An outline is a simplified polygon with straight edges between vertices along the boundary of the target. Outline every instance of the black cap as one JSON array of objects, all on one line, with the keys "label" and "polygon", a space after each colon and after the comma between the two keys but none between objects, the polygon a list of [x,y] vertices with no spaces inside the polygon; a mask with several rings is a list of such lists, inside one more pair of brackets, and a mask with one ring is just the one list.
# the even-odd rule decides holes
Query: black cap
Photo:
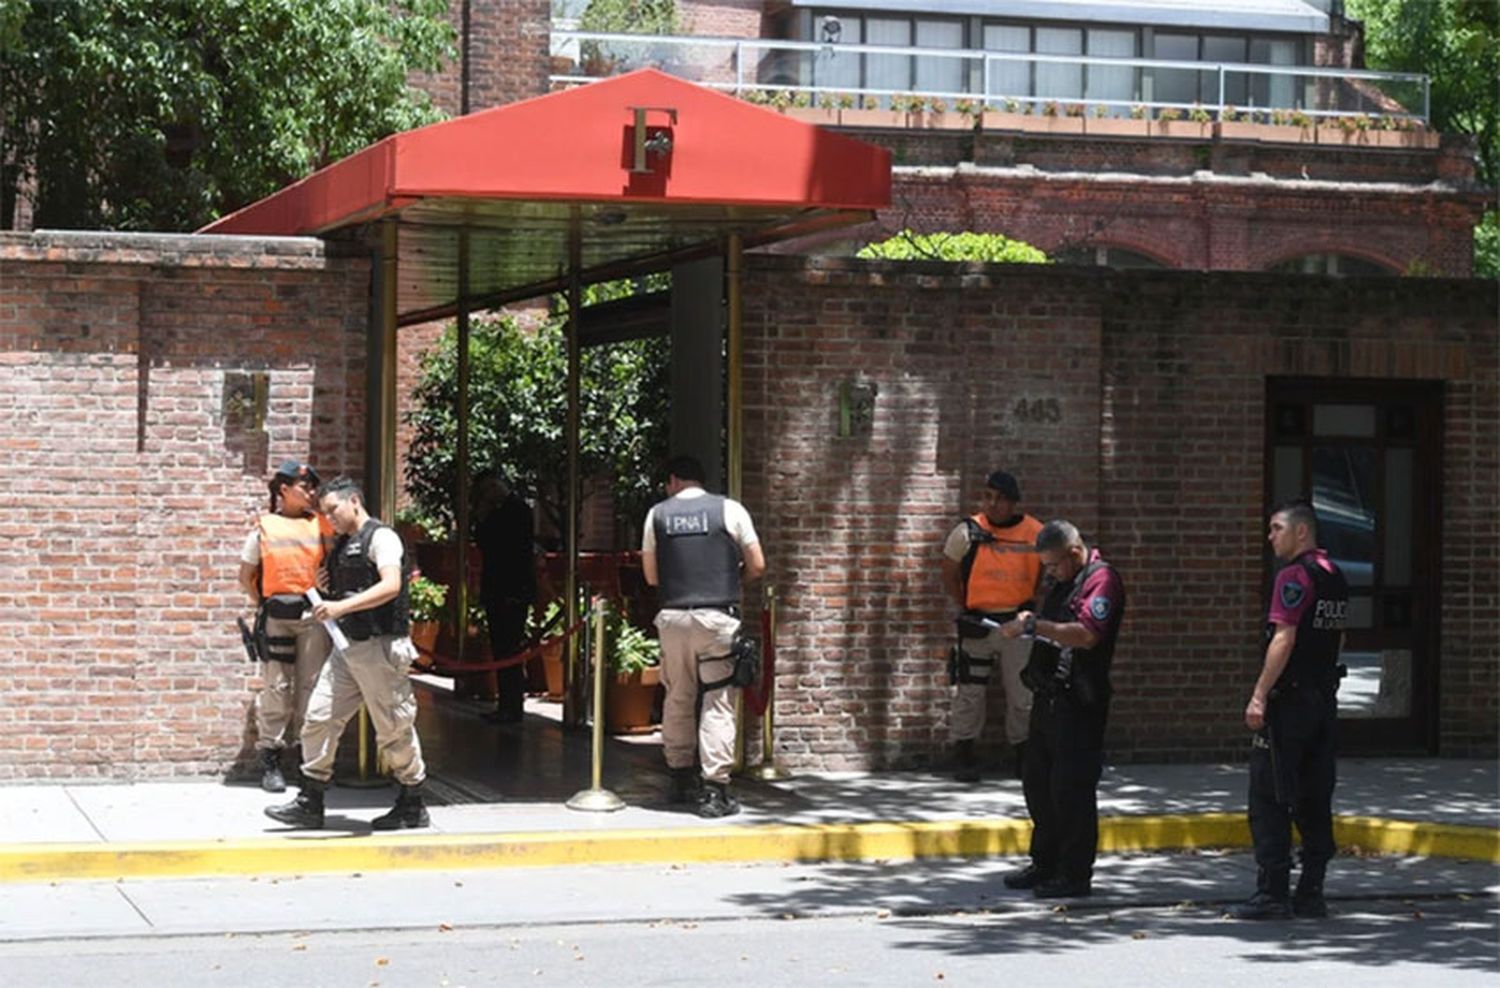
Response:
[{"label": "black cap", "polygon": [[1009,500],[1019,502],[1021,498],[1021,492],[1017,481],[1013,475],[1003,470],[998,470],[989,474],[986,483],[987,487],[998,492]]},{"label": "black cap", "polygon": [[293,480],[306,480],[316,487],[320,482],[318,474],[311,466],[296,459],[287,459],[280,464],[275,473],[275,477]]}]

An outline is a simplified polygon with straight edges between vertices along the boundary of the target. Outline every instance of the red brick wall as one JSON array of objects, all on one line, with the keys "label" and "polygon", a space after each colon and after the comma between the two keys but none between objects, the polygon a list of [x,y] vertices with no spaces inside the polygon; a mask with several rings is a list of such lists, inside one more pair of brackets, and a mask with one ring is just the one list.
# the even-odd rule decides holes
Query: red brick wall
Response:
[{"label": "red brick wall", "polygon": [[[1245,746],[1239,715],[1260,656],[1263,408],[1267,375],[1315,375],[1442,379],[1447,387],[1441,750],[1448,755],[1496,751],[1500,623],[1498,602],[1500,393],[1493,287],[1476,281],[1331,281],[1275,276],[909,265],[758,256],[750,262],[746,292],[746,499],[759,524],[782,601],[778,654],[778,751],[788,764],[832,768],[927,762],[944,747],[949,699],[942,663],[950,635],[938,575],[939,546],[988,470],[1005,465],[1020,476],[1026,509],[1042,517],[1070,516],[1120,566],[1132,601],[1117,664],[1118,699],[1112,715],[1111,746],[1115,757],[1175,759],[1229,755]],[[868,380],[879,389],[872,433],[847,439],[836,436],[838,386],[845,380]]]},{"label": "red brick wall", "polygon": [[[243,602],[235,580],[239,547],[250,520],[265,507],[269,466],[288,456],[307,457],[326,474],[362,471],[366,262],[329,258],[318,241],[79,233],[0,236],[0,446],[8,466],[0,475],[0,647],[11,661],[13,700],[0,706],[0,777],[134,777],[221,771],[238,757],[249,737],[250,674],[232,622]],[[269,398],[264,430],[226,429],[222,408],[226,372],[268,371]]]},{"label": "red brick wall", "polygon": [[685,36],[755,38],[763,36],[763,16],[764,0],[677,0],[679,32]]},{"label": "red brick wall", "polygon": [[1412,152],[1149,140],[1098,140],[932,132],[848,130],[853,135],[890,147],[896,164],[891,208],[881,211],[875,224],[781,247],[789,253],[825,249],[833,242],[861,244],[909,226],[920,231],[967,230],[1004,233],[1050,251],[1079,245],[1127,248],[1172,267],[1211,270],[1262,270],[1282,260],[1309,253],[1336,252],[1363,258],[1400,272],[1415,268],[1444,276],[1466,277],[1472,273],[1473,231],[1484,202],[1472,189],[1473,153],[1460,141],[1450,141],[1440,150]]},{"label": "red brick wall", "polygon": [[[470,112],[474,112],[547,93],[551,11],[550,0],[470,0]],[[457,35],[455,47],[460,53],[438,74],[413,74],[410,83],[426,91],[449,116],[458,116],[461,104],[462,0],[450,0],[448,15]]]}]

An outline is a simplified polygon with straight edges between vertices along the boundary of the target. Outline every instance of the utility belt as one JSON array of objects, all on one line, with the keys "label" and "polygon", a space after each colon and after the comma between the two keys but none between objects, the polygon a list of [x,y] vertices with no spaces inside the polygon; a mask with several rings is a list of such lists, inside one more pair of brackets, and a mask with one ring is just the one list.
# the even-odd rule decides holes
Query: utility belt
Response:
[{"label": "utility belt", "polygon": [[1294,676],[1284,673],[1268,695],[1268,699],[1294,692],[1312,691],[1331,696],[1336,694],[1340,681],[1348,674],[1347,666],[1340,663],[1324,674],[1301,674]]},{"label": "utility belt", "polygon": [[741,617],[741,609],[739,605],[727,603],[725,604],[687,604],[681,605],[663,604],[662,609],[678,610],[686,612],[708,610],[719,612],[737,619]]},{"label": "utility belt", "polygon": [[963,647],[963,641],[988,638],[997,626],[1014,619],[1018,611],[995,611],[989,612],[969,609],[962,612],[954,621],[958,640],[950,650],[948,662],[948,676],[950,685],[966,684],[987,685],[993,676],[996,658],[970,655]]},{"label": "utility belt", "polygon": [[723,655],[702,657],[698,659],[700,670],[703,663],[726,660],[732,660],[732,667],[729,675],[717,680],[706,682],[699,676],[699,693],[704,694],[726,687],[749,687],[759,678],[761,663],[761,646],[758,637],[737,631],[732,641],[730,653]]}]

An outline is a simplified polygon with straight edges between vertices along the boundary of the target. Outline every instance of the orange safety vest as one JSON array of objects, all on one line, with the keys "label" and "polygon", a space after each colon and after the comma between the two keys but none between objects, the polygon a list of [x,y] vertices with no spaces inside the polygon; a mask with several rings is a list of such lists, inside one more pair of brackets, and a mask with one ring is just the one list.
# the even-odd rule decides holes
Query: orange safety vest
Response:
[{"label": "orange safety vest", "polygon": [[1026,514],[1017,524],[1004,528],[996,527],[982,512],[973,516],[973,521],[996,540],[979,544],[967,582],[965,601],[968,609],[990,612],[1014,610],[1033,599],[1041,569],[1040,557],[1035,548],[1035,539],[1042,527],[1041,521]]},{"label": "orange safety vest", "polygon": [[333,534],[330,523],[321,515],[293,518],[278,514],[266,514],[258,521],[262,595],[266,597],[276,594],[302,594],[316,583],[316,573],[324,558]]}]

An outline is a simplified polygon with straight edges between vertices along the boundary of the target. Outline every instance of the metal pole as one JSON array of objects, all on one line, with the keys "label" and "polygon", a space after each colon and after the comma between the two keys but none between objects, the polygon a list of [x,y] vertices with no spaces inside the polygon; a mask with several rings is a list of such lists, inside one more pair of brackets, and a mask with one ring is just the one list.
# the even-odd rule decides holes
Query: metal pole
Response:
[{"label": "metal pole", "polygon": [[379,379],[379,439],[378,492],[378,517],[389,524],[394,521],[396,495],[396,406],[397,320],[398,230],[394,218],[382,221],[380,358]]},{"label": "metal pole", "polygon": [[458,234],[458,273],[456,435],[456,467],[455,542],[456,554],[455,597],[457,613],[457,660],[460,664],[465,661],[469,622],[468,554],[470,525],[469,511],[470,475],[469,424],[470,415],[469,394],[471,365],[469,296],[469,230],[461,229]]},{"label": "metal pole", "polygon": [[593,812],[610,812],[624,809],[625,803],[617,795],[602,787],[602,769],[604,734],[605,670],[605,621],[607,605],[603,598],[597,597],[591,601],[593,626],[593,679],[591,775],[591,787],[575,794],[564,804],[570,809]]},{"label": "metal pole", "polygon": [[[727,313],[726,343],[727,383],[727,496],[742,501],[743,392],[742,369],[742,288],[741,284],[743,241],[739,234],[731,234],[727,240],[725,269]],[[734,771],[741,771],[745,764],[744,691],[736,691],[735,707]]]},{"label": "metal pole", "polygon": [[[568,317],[566,327],[567,367],[567,410],[565,430],[567,457],[565,619],[565,627],[572,628],[578,619],[578,525],[580,514],[580,466],[579,461],[580,373],[579,316],[581,305],[581,208],[576,205],[570,207],[568,290]],[[570,636],[567,642],[564,669],[564,725],[575,726],[581,724],[583,717],[578,688],[581,684],[579,673],[580,661],[576,636]]]},{"label": "metal pole", "polygon": [[[767,702],[762,717],[762,755],[760,763],[752,773],[753,777],[762,780],[776,780],[788,778],[789,774],[776,766],[774,752],[774,731],[775,683],[773,677],[766,685]],[[775,587],[767,583],[764,593],[764,605],[768,615],[765,648],[773,651],[777,628]],[[769,675],[770,671],[763,668],[763,675]]]}]

